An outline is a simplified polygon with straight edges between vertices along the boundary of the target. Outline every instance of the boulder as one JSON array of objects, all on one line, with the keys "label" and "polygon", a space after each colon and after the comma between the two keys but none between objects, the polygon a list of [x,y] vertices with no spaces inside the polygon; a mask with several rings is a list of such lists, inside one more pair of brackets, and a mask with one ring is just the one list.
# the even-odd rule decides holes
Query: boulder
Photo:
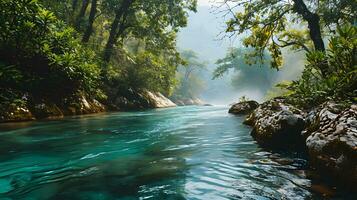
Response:
[{"label": "boulder", "polygon": [[284,148],[282,149],[290,148],[294,149],[304,147],[304,141],[301,133],[305,127],[305,123],[303,117],[303,112],[296,108],[291,105],[284,103],[284,99],[273,99],[262,104],[247,117],[244,123],[253,126],[251,134],[256,141],[263,146],[267,146],[271,148]]},{"label": "boulder", "polygon": [[180,106],[187,106],[194,105],[201,106],[208,105],[204,103],[201,99],[197,98],[178,98],[172,97],[173,102],[177,105]]},{"label": "boulder", "polygon": [[107,109],[99,102],[97,100],[88,98],[84,95],[79,96],[65,99],[62,101],[56,102],[41,98],[35,98],[26,94],[26,98],[23,98],[24,103],[21,105],[11,104],[8,106],[2,106],[0,110],[0,122],[11,122],[28,121],[38,119],[59,119],[65,116],[70,115],[76,115],[96,113],[103,112]]},{"label": "boulder", "polygon": [[113,92],[110,96],[109,104],[113,111],[114,110],[135,110],[155,108],[158,108],[173,107],[177,105],[160,93],[158,92],[153,92],[146,90],[141,90],[141,91],[130,89],[129,89],[122,91],[118,91],[117,93]]},{"label": "boulder", "polygon": [[254,101],[245,101],[234,104],[229,110],[229,113],[234,114],[249,114],[257,108],[258,108],[259,104],[258,102]]},{"label": "boulder", "polygon": [[176,100],[174,101],[177,106],[185,106],[185,105],[184,101],[180,100]]},{"label": "boulder", "polygon": [[64,116],[63,112],[62,111],[56,104],[47,102],[41,102],[43,103],[39,103],[32,105],[31,109],[30,109],[32,113],[35,117],[37,119],[54,119],[63,118]]},{"label": "boulder", "polygon": [[174,103],[169,99],[159,92],[156,92],[144,91],[143,94],[145,97],[150,103],[151,107],[155,108],[159,108],[174,107],[177,105]]},{"label": "boulder", "polygon": [[328,102],[318,113],[312,124],[317,129],[309,135],[306,141],[306,144],[311,162],[320,172],[341,182],[347,182],[351,185],[357,185],[357,105],[353,105],[347,109],[340,112],[338,106]]},{"label": "boulder", "polygon": [[3,122],[12,122],[27,121],[34,120],[35,118],[26,106],[22,106],[18,107],[14,106],[10,106],[4,111],[0,112],[0,123]]},{"label": "boulder", "polygon": [[105,112],[106,110],[105,106],[95,99],[91,99],[86,97],[85,95],[82,95],[70,101],[69,105],[64,105],[63,104],[62,109],[65,115],[76,115],[89,114],[96,113]]},{"label": "boulder", "polygon": [[311,110],[307,113],[305,117],[306,127],[303,133],[305,140],[314,132],[318,130],[320,127],[325,125],[337,117],[339,113],[340,113],[346,108],[344,105],[335,103],[336,102],[329,101],[331,102],[326,102],[319,106]]}]

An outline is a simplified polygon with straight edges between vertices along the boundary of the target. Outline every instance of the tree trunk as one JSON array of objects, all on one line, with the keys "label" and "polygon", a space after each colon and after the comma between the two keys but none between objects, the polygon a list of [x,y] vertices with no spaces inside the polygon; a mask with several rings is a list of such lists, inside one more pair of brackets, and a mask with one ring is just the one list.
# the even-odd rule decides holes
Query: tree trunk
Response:
[{"label": "tree trunk", "polygon": [[[309,34],[312,41],[314,45],[315,50],[318,51],[325,52],[325,46],[322,37],[320,24],[320,20],[319,16],[315,13],[312,13],[307,7],[303,0],[293,0],[294,2],[294,7],[297,13],[301,15],[304,20],[307,21],[309,30]],[[327,63],[321,65],[320,68],[321,72],[325,77],[328,73],[328,67]]]},{"label": "tree trunk", "polygon": [[72,12],[74,13],[77,7],[78,1],[79,0],[72,0]]},{"label": "tree trunk", "polygon": [[308,26],[310,30],[310,36],[314,44],[315,50],[322,51],[320,52],[325,52],[325,47],[323,41],[321,32],[320,27],[320,23],[319,17],[317,14],[313,14],[308,22]]},{"label": "tree trunk", "polygon": [[116,33],[119,26],[119,24],[122,13],[117,12],[114,20],[111,26],[110,34],[104,51],[104,55],[103,59],[105,63],[109,62],[111,56],[115,41],[116,41]]},{"label": "tree trunk", "polygon": [[89,18],[87,27],[85,32],[82,38],[82,42],[86,43],[88,42],[93,31],[93,25],[95,18],[95,17],[97,10],[97,0],[92,0],[91,4],[91,8]]},{"label": "tree trunk", "polygon": [[131,5],[135,0],[124,0],[124,1],[118,10],[117,10],[115,18],[111,26],[110,34],[105,48],[104,53],[103,59],[105,63],[109,62],[110,58],[111,57],[114,45],[117,41],[118,37],[124,32],[125,28],[126,17],[128,13],[127,13]]},{"label": "tree trunk", "polygon": [[324,52],[325,50],[324,44],[322,38],[320,26],[320,21],[319,16],[315,13],[311,13],[313,12],[309,11],[306,5],[303,1],[304,0],[293,0],[294,2],[296,12],[302,16],[305,21],[307,21],[308,25],[309,31],[310,36],[314,44],[315,50],[321,51]]},{"label": "tree trunk", "polygon": [[85,15],[87,8],[89,4],[89,1],[87,0],[83,0],[82,3],[82,5],[78,16],[76,22],[76,27],[78,31],[80,28],[81,22]]}]

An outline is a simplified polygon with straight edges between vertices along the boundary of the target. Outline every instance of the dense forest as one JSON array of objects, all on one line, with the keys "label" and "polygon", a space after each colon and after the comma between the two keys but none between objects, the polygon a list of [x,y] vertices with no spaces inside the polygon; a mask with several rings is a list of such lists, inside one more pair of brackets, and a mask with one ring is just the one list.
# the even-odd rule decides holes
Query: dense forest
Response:
[{"label": "dense forest", "polygon": [[18,0],[14,1],[6,0],[0,2],[1,14],[0,60],[1,66],[0,81],[1,97],[0,95],[2,113],[23,105],[28,106],[43,102],[55,103],[59,107],[77,106],[78,99],[83,98],[95,99],[102,103],[109,105],[118,96],[136,96],[135,91],[148,90],[162,93],[169,97],[177,85],[176,68],[185,63],[176,48],[176,35],[179,29],[187,25],[187,12],[196,10],[196,1],[188,0],[179,1],[107,0],[69,0],[64,1]]},{"label": "dense forest", "polygon": [[[357,13],[356,7],[357,3],[354,1],[343,0],[339,1],[312,1],[307,3],[301,0],[294,0],[290,2],[280,1],[225,1],[225,10],[233,15],[231,19],[227,21],[227,27],[226,31],[229,36],[239,34],[248,33],[248,36],[243,38],[242,42],[245,47],[249,47],[246,53],[242,53],[242,61],[250,65],[267,63],[266,54],[270,55],[270,67],[279,70],[283,63],[282,49],[287,48],[292,51],[304,51],[306,54],[306,65],[301,78],[290,83],[285,82],[277,85],[285,90],[285,94],[291,102],[302,107],[311,107],[332,99],[338,100],[355,101],[356,94],[357,78],[356,70],[357,64],[357,57],[356,53],[357,37],[356,19]],[[229,68],[244,68],[244,63],[238,63],[233,66],[225,64],[221,65],[216,71],[216,76],[220,75]]]},{"label": "dense forest", "polygon": [[[357,0],[126,0],[0,0],[0,199],[243,199],[356,199],[357,169]],[[190,19],[202,6],[206,6],[195,20]],[[217,22],[220,26],[219,34],[213,37]],[[225,44],[216,50],[218,40]],[[194,28],[185,29],[191,21]],[[282,76],[290,71],[290,77]],[[218,19],[207,19],[213,15]],[[206,8],[211,4],[211,12]]]},{"label": "dense forest", "polygon": [[[197,75],[191,75],[195,68],[202,68],[204,64],[192,52],[184,51],[181,56],[176,47],[176,37],[179,29],[186,26],[189,11],[196,11],[196,1],[184,0],[176,2],[168,1],[130,1],[112,0],[32,1],[28,0],[10,1],[1,1],[1,26],[0,51],[1,75],[0,84],[1,90],[2,112],[24,104],[31,104],[46,101],[61,105],[76,103],[77,99],[85,96],[111,106],[117,96],[135,96],[132,91],[148,90],[162,93],[167,96],[190,98],[198,97],[204,85]],[[283,63],[282,48],[289,48],[294,51],[305,51],[308,63],[300,80],[278,84],[293,101],[302,106],[322,103],[326,98],[354,98],[356,81],[356,46],[355,41],[356,29],[353,25],[356,14],[354,2],[344,1],[333,3],[322,1],[318,4],[306,4],[302,1],[292,1],[295,3],[273,2],[242,2],[236,4],[245,8],[239,11],[227,23],[227,35],[233,34],[250,33],[243,40],[243,45],[250,48],[245,49],[241,47],[228,50],[226,58],[217,61],[218,69],[212,74],[213,78],[218,78],[230,69],[235,69],[238,73],[233,79],[233,86],[242,88],[250,85],[249,80],[259,83],[263,92],[273,85],[276,76],[269,67],[279,70]],[[233,3],[228,1],[224,4],[228,11],[235,13]],[[288,21],[301,23],[301,27],[296,27]],[[324,40],[329,42],[326,48]]]}]

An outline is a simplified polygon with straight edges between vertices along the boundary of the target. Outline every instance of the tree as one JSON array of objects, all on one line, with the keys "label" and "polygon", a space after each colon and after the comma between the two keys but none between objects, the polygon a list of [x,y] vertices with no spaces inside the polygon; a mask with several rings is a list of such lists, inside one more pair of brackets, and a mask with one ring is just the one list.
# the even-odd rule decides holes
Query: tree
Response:
[{"label": "tree", "polygon": [[[266,48],[270,52],[272,59],[271,67],[278,69],[282,64],[282,57],[281,48],[290,47],[294,50],[316,51],[325,52],[325,46],[323,41],[325,29],[334,30],[338,24],[353,23],[357,16],[357,10],[356,12],[357,1],[341,0],[316,0],[312,1],[294,0],[289,1],[275,0],[268,0],[264,1],[258,0],[226,0],[225,3],[229,11],[234,17],[227,22],[227,27],[226,31],[233,34],[241,34],[245,32],[250,32],[249,36],[245,38],[243,42],[245,46],[254,48],[254,52],[249,56],[262,58]],[[307,24],[307,28],[298,30],[291,26],[290,22]],[[324,76],[329,72],[328,65],[321,64],[319,69]],[[234,9],[239,7],[244,9]]]},{"label": "tree", "polygon": [[[300,79],[289,83],[278,84],[278,86],[288,92],[288,99],[291,103],[307,108],[318,105],[328,100],[333,100],[337,102],[343,101],[347,103],[356,102],[357,90],[357,27],[352,25],[347,25],[337,28],[336,32],[329,40],[328,47],[325,54],[318,52],[311,52],[306,55],[307,58],[305,68]],[[322,76],[317,70],[322,61],[328,63],[331,68],[331,72],[326,76]]]},{"label": "tree", "polygon": [[186,50],[182,52],[181,55],[185,62],[184,66],[184,72],[183,81],[186,82],[188,81],[192,74],[196,71],[204,68],[205,67],[205,63],[199,61],[198,58],[199,60],[197,53],[191,50]]},{"label": "tree", "polygon": [[103,58],[105,62],[109,62],[110,57],[111,57],[114,45],[117,41],[119,36],[123,34],[126,28],[128,27],[126,23],[127,22],[127,18],[131,9],[130,9],[135,0],[123,0],[118,8],[116,8],[115,13],[115,17],[112,23],[108,40],[107,41],[104,52],[104,56]]},{"label": "tree", "polygon": [[87,27],[84,33],[82,38],[82,42],[86,43],[88,42],[93,31],[93,24],[96,16],[97,10],[97,0],[92,0],[91,3],[91,8],[89,16],[88,23]]},{"label": "tree", "polygon": [[272,69],[267,66],[270,60],[270,58],[266,51],[263,56],[264,63],[256,64],[247,64],[246,59],[244,55],[249,54],[250,49],[236,48],[232,48],[228,50],[227,54],[224,58],[217,60],[216,64],[219,66],[216,69],[213,74],[213,79],[219,78],[223,76],[231,70],[234,70],[235,73],[232,77],[232,86],[238,89],[245,88],[254,89],[258,88],[260,91],[265,92],[273,86],[277,73]]},{"label": "tree", "polygon": [[89,0],[82,0],[82,3],[81,8],[76,20],[76,26],[75,26],[77,30],[80,30],[81,26],[81,23],[84,17],[89,4]]},{"label": "tree", "polygon": [[76,29],[75,35],[81,37],[82,43],[92,42],[85,47],[101,55],[101,59],[97,61],[104,67],[101,71],[102,81],[107,84],[112,88],[117,88],[119,84],[122,90],[130,88],[135,89],[149,89],[153,91],[159,91],[169,95],[173,90],[176,84],[175,76],[177,67],[183,62],[176,48],[176,38],[179,28],[184,27],[187,23],[188,11],[195,11],[196,5],[196,0],[83,0],[66,0],[62,1],[52,0],[41,0],[41,4],[52,11],[62,20]]},{"label": "tree", "polygon": [[181,52],[181,56],[184,61],[183,65],[181,65],[178,69],[178,73],[177,73],[179,81],[179,84],[173,96],[173,98],[179,99],[184,98],[192,98],[197,97],[204,87],[204,82],[200,78],[200,72],[206,68],[206,63],[199,60],[197,53],[191,50],[185,50]]},{"label": "tree", "polygon": [[161,43],[161,41],[167,41],[167,37],[171,36],[172,32],[176,33],[180,27],[186,26],[187,22],[187,12],[190,10],[195,11],[196,7],[196,0],[179,0],[174,2],[171,0],[121,0],[123,1],[115,0],[107,0],[105,4],[109,10],[112,9],[115,15],[111,25],[110,32],[106,45],[103,58],[105,62],[109,62],[111,56],[113,52],[114,45],[121,39],[121,41],[130,36],[133,36],[137,38],[145,38],[145,41],[155,41]]},{"label": "tree", "polygon": [[42,5],[36,1],[22,0],[15,1],[9,0],[0,1],[1,12],[0,13],[0,67],[6,70],[0,70],[4,76],[0,75],[0,88],[21,90],[37,96],[60,100],[61,98],[70,96],[80,91],[89,94],[94,94],[99,91],[97,86],[100,70],[96,62],[96,58],[93,52],[81,45],[79,40],[75,38],[75,31],[57,18],[52,12],[42,7]]}]

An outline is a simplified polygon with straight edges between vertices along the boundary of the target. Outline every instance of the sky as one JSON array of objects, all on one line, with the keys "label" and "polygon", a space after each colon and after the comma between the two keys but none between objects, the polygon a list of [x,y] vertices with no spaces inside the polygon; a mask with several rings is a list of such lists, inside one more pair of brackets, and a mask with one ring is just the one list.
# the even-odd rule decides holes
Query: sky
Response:
[{"label": "sky", "polygon": [[[199,56],[202,61],[208,62],[207,71],[204,77],[206,84],[206,89],[200,97],[205,102],[217,105],[227,105],[238,100],[242,94],[235,91],[231,85],[231,81],[229,76],[225,76],[223,79],[212,80],[212,72],[216,67],[215,62],[219,59],[224,57],[228,48],[234,46],[228,39],[221,39],[222,37],[221,32],[225,30],[225,20],[220,16],[214,13],[210,5],[211,0],[199,0],[198,8],[196,13],[191,12],[188,21],[188,26],[180,31],[178,35],[178,48],[181,50],[185,50],[189,49],[195,51]],[[257,96],[254,90],[250,96]]]},{"label": "sky", "polygon": [[209,3],[213,0],[198,0],[198,5],[209,5],[212,3]]},{"label": "sky", "polygon": [[[227,75],[220,79],[211,81],[212,72],[216,67],[215,62],[226,55],[227,49],[231,47],[240,47],[240,37],[238,37],[232,41],[227,38],[221,39],[222,35],[221,32],[225,30],[225,19],[220,15],[211,7],[213,0],[198,0],[198,8],[196,13],[190,12],[188,20],[188,26],[180,31],[178,35],[178,48],[181,50],[185,50],[189,49],[195,51],[199,56],[201,60],[209,63],[207,67],[210,72],[207,72],[207,77],[205,78],[207,86],[207,90],[203,93],[201,97],[205,102],[215,104],[224,104],[226,105],[237,101],[240,97],[244,95],[251,99],[262,100],[265,94],[260,93],[258,87],[256,91],[251,89],[248,91],[243,88],[239,91],[231,87],[231,77]],[[296,77],[302,69],[301,67],[304,65],[303,60],[300,55],[288,53],[286,57],[284,67],[279,73],[277,80],[277,82],[283,80],[294,80]]]}]

